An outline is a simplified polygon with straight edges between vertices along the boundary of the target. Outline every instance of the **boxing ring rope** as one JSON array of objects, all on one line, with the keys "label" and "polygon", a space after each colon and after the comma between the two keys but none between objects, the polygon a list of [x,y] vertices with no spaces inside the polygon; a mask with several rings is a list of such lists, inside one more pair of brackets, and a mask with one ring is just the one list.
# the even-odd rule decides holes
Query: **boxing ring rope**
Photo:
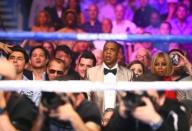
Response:
[{"label": "boxing ring rope", "polygon": [[5,80],[7,81],[0,81],[0,90],[11,91],[15,91],[23,89],[24,90],[38,91],[55,92],[86,92],[93,91],[112,90],[126,91],[141,90],[147,90],[151,89],[162,90],[188,90],[192,89],[192,81],[169,82],[166,81],[165,83],[164,81],[158,82],[160,81],[152,82],[126,82],[124,81],[118,82],[115,84],[105,84],[101,82],[81,81],[73,81],[75,80],[67,81],[9,81]]},{"label": "boxing ring rope", "polygon": [[138,35],[120,34],[105,34],[99,33],[101,34],[85,33],[81,34],[69,33],[63,33],[55,32],[51,33],[35,32],[0,32],[0,39],[7,40],[22,40],[26,39],[41,40],[52,40],[50,41],[57,40],[82,40],[86,41],[99,40],[114,40],[132,42],[155,42],[169,42],[188,43],[192,42],[192,35],[188,36],[183,36],[179,35],[175,36],[174,35],[158,36],[142,35]]},{"label": "boxing ring rope", "polygon": [[[21,89],[39,91],[46,91],[50,92],[54,91],[59,92],[79,92],[83,91],[86,92],[90,91],[113,90],[125,90],[129,91],[134,90],[146,90],[150,89],[165,90],[169,89],[172,90],[180,90],[178,89],[187,90],[192,89],[192,81],[167,82],[118,82],[115,84],[105,84],[101,82],[81,81],[74,81],[70,80],[72,81],[0,81],[0,90],[13,91],[19,90]],[[182,43],[192,43],[192,36],[175,36],[171,35],[167,36],[160,36],[138,35],[116,34],[90,34],[86,33],[82,34],[60,33],[44,33],[24,32],[0,32],[0,39],[7,40],[22,40],[26,39],[41,40],[83,40],[87,41],[96,40],[118,40],[130,42],[145,42],[143,41],[150,42],[176,42],[181,44]]]}]

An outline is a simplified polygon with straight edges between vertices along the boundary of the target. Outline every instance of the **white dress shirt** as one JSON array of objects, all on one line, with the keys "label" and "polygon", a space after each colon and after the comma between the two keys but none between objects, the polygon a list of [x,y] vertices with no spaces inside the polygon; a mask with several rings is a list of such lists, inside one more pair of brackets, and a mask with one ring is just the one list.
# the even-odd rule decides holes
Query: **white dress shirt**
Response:
[{"label": "white dress shirt", "polygon": [[[116,104],[116,91],[112,90],[114,91],[104,91],[104,98],[103,103],[104,101],[103,106],[104,104],[104,110],[106,110],[108,108],[114,108]],[[109,73],[105,75],[104,76],[104,83],[111,84],[116,84],[117,78],[117,73],[115,76],[113,73]],[[116,63],[115,66],[111,68],[111,69],[105,65],[103,62],[103,67],[107,69],[110,69],[110,70],[113,69],[117,69],[118,67],[118,66]]]}]

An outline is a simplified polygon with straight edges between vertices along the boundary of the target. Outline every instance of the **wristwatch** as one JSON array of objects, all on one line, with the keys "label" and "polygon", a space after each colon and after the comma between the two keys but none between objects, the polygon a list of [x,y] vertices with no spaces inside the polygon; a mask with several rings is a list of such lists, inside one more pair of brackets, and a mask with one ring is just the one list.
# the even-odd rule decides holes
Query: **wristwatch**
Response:
[{"label": "wristwatch", "polygon": [[154,131],[160,128],[163,122],[163,121],[162,117],[159,122],[155,123],[150,123],[150,125],[153,131]]},{"label": "wristwatch", "polygon": [[6,110],[6,107],[2,108],[1,106],[0,109],[0,115],[4,114]]}]

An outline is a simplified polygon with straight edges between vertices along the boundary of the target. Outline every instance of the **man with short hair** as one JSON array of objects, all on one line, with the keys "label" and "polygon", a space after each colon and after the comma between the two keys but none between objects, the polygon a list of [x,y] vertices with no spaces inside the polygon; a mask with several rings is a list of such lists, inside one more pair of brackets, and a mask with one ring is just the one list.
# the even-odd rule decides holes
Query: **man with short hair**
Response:
[{"label": "man with short hair", "polygon": [[[16,80],[30,80],[34,79],[32,77],[32,72],[25,70],[25,67],[29,60],[29,58],[27,54],[24,49],[18,46],[16,46],[12,48],[12,52],[9,54],[8,55],[8,61],[12,62],[15,67],[16,71]],[[39,105],[41,96],[41,92],[39,91],[22,90],[19,90],[18,93],[20,94],[24,94],[29,98],[36,104],[34,105]],[[28,73],[25,73],[26,72]]]},{"label": "man with short hair", "polygon": [[[103,59],[104,61],[102,65],[100,65],[90,68],[87,72],[87,79],[93,81],[102,81],[105,83],[115,84],[117,80],[118,81],[131,81],[133,77],[133,72],[119,65],[117,61],[118,57],[119,49],[118,43],[114,41],[107,41],[104,46],[103,53]],[[108,108],[114,108],[116,103],[116,92],[114,91],[106,91],[104,92],[95,92],[94,96],[95,100],[94,100],[98,105],[100,109],[101,112]]]},{"label": "man with short hair", "polygon": [[64,76],[65,65],[64,64],[62,60],[55,58],[54,58],[50,60],[47,67],[47,71],[48,79],[50,80],[54,80],[60,77]]},{"label": "man with short hair", "polygon": [[63,46],[59,46],[55,49],[55,53],[54,54],[55,58],[61,59],[64,63],[65,65],[65,69],[64,74],[65,76],[68,75],[74,76],[75,78],[79,79],[80,77],[78,73],[74,71],[72,66],[73,60],[73,53],[70,48],[64,45]]},{"label": "man with short hair", "polygon": [[96,4],[91,4],[90,6],[89,4],[88,10],[89,20],[82,25],[82,29],[87,32],[94,33],[100,33],[102,32],[101,25],[101,24],[98,20],[98,16],[99,12],[98,8]]},{"label": "man with short hair", "polygon": [[27,80],[30,78],[26,78],[28,77],[24,75],[24,71],[25,67],[29,60],[29,58],[27,54],[24,49],[18,46],[16,46],[12,48],[12,52],[10,54],[9,53],[7,57],[8,61],[10,61],[15,66],[16,72],[16,80],[23,80],[27,79]]},{"label": "man with short hair", "polygon": [[[89,101],[85,98],[84,93],[80,92],[81,93],[66,93],[67,98],[71,101],[65,101],[65,104],[64,104],[60,106],[55,109],[52,109],[49,115],[50,117],[57,118],[61,122],[65,122],[65,123],[62,124],[63,127],[61,129],[61,126],[58,129],[58,126],[51,125],[49,129],[54,131],[60,129],[59,130],[63,131],[67,130],[68,131],[100,131],[101,129],[100,122],[101,124],[101,118],[99,110],[95,103]],[[67,122],[69,122],[68,126],[65,126],[66,122]]]},{"label": "man with short hair", "polygon": [[[189,124],[188,120],[186,107],[177,101],[169,99],[166,98],[165,93],[164,91],[148,90],[144,92],[140,91],[130,92],[126,92],[126,94],[120,101],[120,103],[118,109],[114,111],[114,113],[109,122],[109,123],[105,129],[105,131],[128,131],[126,130],[135,131],[189,131]],[[157,76],[151,74],[147,74],[142,76],[141,76],[136,80],[141,81],[157,81],[161,79]],[[131,101],[137,99],[137,103],[136,101]]]},{"label": "man with short hair", "polygon": [[37,46],[33,48],[32,48],[30,52],[30,62],[29,60],[31,68],[31,69],[33,72],[33,78],[36,80],[46,80],[45,75],[46,65],[48,61],[49,57],[48,59],[49,56],[47,50],[45,49],[41,46]]},{"label": "man with short hair", "polygon": [[96,65],[96,59],[93,53],[88,51],[84,51],[86,52],[83,52],[80,56],[78,60],[78,62],[76,66],[76,70],[79,74],[81,78],[81,79],[85,79],[86,74],[87,70],[88,69]]}]

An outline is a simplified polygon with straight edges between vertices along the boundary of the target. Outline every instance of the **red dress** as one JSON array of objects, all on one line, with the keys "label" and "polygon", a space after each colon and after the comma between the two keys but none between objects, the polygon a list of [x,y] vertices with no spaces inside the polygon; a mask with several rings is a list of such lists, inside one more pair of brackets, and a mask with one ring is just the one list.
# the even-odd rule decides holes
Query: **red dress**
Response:
[{"label": "red dress", "polygon": [[[173,90],[166,90],[165,92],[166,98],[171,99],[177,99],[176,94],[177,93]],[[171,77],[167,76],[163,78],[165,82],[166,81],[172,81]]]}]

